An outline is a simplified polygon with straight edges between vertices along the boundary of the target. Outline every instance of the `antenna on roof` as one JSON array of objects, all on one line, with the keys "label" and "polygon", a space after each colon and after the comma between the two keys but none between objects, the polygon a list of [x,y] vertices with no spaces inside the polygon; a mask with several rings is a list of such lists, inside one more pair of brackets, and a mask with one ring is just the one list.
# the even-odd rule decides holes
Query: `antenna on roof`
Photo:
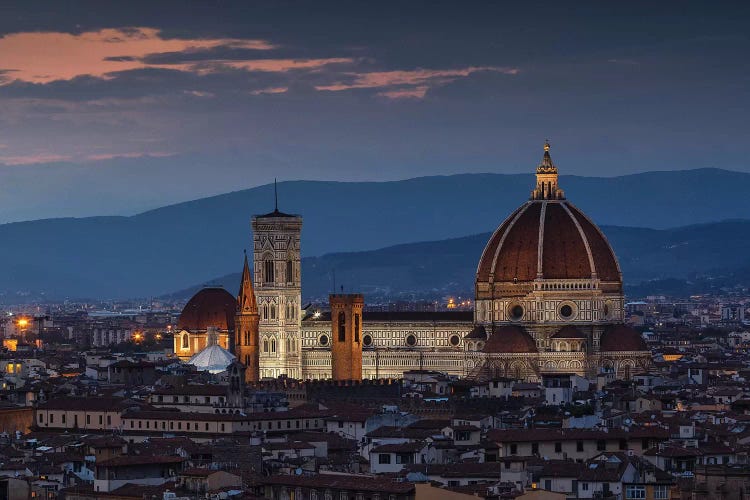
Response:
[{"label": "antenna on roof", "polygon": [[274,178],[274,189],[275,207],[275,211],[278,211],[278,201],[277,184],[277,180],[278,179]]}]

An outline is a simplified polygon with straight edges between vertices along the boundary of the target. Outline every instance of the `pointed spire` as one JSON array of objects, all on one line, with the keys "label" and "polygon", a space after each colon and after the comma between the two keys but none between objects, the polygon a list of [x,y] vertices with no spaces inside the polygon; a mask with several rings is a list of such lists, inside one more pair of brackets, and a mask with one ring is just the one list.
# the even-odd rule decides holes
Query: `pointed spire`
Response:
[{"label": "pointed spire", "polygon": [[238,296],[238,302],[240,314],[257,314],[258,310],[253,284],[246,251],[245,250],[243,271],[242,273],[241,284]]}]

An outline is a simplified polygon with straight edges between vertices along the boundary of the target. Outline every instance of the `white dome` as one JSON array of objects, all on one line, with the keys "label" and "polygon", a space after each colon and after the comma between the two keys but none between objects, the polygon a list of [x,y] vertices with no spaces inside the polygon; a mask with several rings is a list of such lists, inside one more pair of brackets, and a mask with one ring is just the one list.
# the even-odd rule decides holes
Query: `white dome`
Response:
[{"label": "white dome", "polygon": [[229,364],[231,364],[237,357],[217,344],[214,344],[207,347],[198,353],[191,357],[188,363],[193,365],[200,371],[207,371],[211,373],[219,373],[225,371]]}]

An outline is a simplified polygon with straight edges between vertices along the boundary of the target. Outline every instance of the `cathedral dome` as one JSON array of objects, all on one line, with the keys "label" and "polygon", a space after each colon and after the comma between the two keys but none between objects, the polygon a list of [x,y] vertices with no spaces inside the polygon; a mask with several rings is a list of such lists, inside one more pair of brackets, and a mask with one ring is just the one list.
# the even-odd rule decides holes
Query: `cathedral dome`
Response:
[{"label": "cathedral dome", "polygon": [[577,208],[566,200],[557,185],[557,171],[549,155],[549,145],[545,144],[543,163],[537,168],[537,187],[532,193],[532,197],[508,217],[492,235],[483,252],[477,270],[477,283],[488,282],[503,283],[531,282],[537,279],[558,280],[581,280],[598,279],[604,282],[621,282],[621,275],[616,257],[606,238],[597,226]]},{"label": "cathedral dome", "polygon": [[181,312],[178,323],[178,330],[201,331],[206,330],[210,327],[215,327],[219,330],[228,331],[233,331],[237,306],[237,299],[222,287],[206,287],[197,292],[188,302]]},{"label": "cathedral dome", "polygon": [[631,351],[647,351],[648,349],[644,340],[639,332],[625,325],[614,325],[606,329],[600,338],[600,352],[606,352]]},{"label": "cathedral dome", "polygon": [[485,248],[479,263],[477,274],[477,281],[510,282],[514,283],[542,279],[590,279],[597,278],[602,281],[617,282],[621,280],[618,264],[612,249],[600,229],[578,209],[565,200],[531,200],[520,207],[495,231]]},{"label": "cathedral dome", "polygon": [[484,353],[499,354],[524,353],[538,353],[535,340],[521,327],[512,325],[498,327],[494,329],[492,334],[486,342],[483,351]]}]

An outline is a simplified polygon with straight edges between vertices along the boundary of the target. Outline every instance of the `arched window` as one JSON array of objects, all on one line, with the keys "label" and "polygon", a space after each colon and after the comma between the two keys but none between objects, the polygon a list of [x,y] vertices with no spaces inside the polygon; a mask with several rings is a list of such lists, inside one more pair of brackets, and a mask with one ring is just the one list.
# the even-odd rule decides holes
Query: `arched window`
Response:
[{"label": "arched window", "polygon": [[263,352],[268,353],[269,351],[269,344],[268,339],[264,339],[263,342]]},{"label": "arched window", "polygon": [[359,314],[355,314],[354,336],[354,341],[358,343],[360,340],[360,318]]},{"label": "arched window", "polygon": [[275,283],[274,268],[274,260],[266,260],[264,263],[264,283]]},{"label": "arched window", "polygon": [[243,345],[248,345],[248,347],[251,343],[251,334],[248,330],[248,332],[245,332],[245,344]]},{"label": "arched window", "polygon": [[189,336],[187,333],[182,335],[182,348],[184,349],[188,349],[189,347]]},{"label": "arched window", "polygon": [[288,338],[286,340],[286,348],[287,352],[291,352],[291,340],[292,339]]},{"label": "arched window", "polygon": [[276,306],[273,304],[271,304],[270,309],[270,318],[271,320],[275,320],[276,318]]},{"label": "arched window", "polygon": [[266,320],[269,318],[269,313],[268,304],[264,304],[263,309],[263,319]]},{"label": "arched window", "polygon": [[338,342],[345,342],[345,336],[346,338],[345,331],[346,327],[345,312],[341,311],[338,316]]},{"label": "arched window", "polygon": [[250,365],[250,356],[251,355],[247,354],[245,356],[245,364],[248,368]]},{"label": "arched window", "polygon": [[292,260],[287,260],[286,265],[286,279],[287,283],[291,283],[294,281],[293,270],[293,264]]},{"label": "arched window", "polygon": [[275,339],[271,339],[271,351],[272,353],[276,353],[276,343]]}]

